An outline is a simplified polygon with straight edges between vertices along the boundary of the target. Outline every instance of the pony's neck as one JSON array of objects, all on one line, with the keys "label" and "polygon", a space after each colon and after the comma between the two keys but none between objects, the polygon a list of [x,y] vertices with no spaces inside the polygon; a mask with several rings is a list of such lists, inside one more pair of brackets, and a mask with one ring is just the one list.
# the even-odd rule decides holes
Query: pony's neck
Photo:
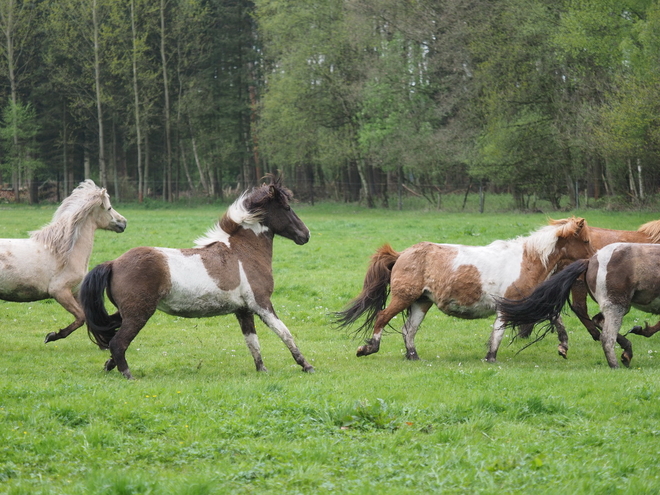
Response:
[{"label": "pony's neck", "polygon": [[267,229],[257,234],[254,229],[241,227],[229,237],[229,246],[239,245],[249,245],[251,250],[258,251],[262,257],[265,256],[272,260],[273,248],[273,240],[274,236],[271,230]]},{"label": "pony's neck", "polygon": [[562,261],[564,255],[561,250],[554,249],[547,258],[545,263],[543,263],[541,255],[535,250],[525,245],[524,251],[521,276],[530,284],[535,285],[544,280],[556,269],[558,264]]},{"label": "pony's neck", "polygon": [[80,227],[77,239],[70,250],[66,261],[69,265],[87,271],[92,251],[96,226],[93,221],[87,221]]}]

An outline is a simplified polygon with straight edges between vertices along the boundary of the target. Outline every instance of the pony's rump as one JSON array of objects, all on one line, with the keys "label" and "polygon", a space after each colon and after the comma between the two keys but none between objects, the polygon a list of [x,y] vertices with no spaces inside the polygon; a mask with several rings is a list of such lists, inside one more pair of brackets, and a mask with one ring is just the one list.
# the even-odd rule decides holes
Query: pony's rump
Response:
[{"label": "pony's rump", "polygon": [[98,265],[85,276],[81,285],[79,295],[80,302],[85,314],[88,332],[90,339],[102,349],[108,349],[109,342],[115,335],[117,330],[121,325],[121,316],[117,313],[110,316],[105,308],[104,299],[104,292],[109,285],[112,273],[112,262],[107,262]]},{"label": "pony's rump", "polygon": [[335,323],[341,327],[347,327],[356,322],[362,315],[366,314],[366,318],[363,324],[357,329],[356,333],[367,331],[374,323],[377,313],[385,308],[388,296],[392,268],[401,254],[393,250],[389,244],[385,244],[375,252],[372,257],[364,279],[363,288],[361,292],[343,311],[335,313]]},{"label": "pony's rump", "polygon": [[542,283],[528,296],[519,300],[515,300],[503,298],[496,298],[497,309],[505,326],[513,328],[524,326],[532,326],[541,322],[551,322],[559,316],[570,295],[571,288],[577,279],[587,270],[589,259],[582,259],[574,262]]}]

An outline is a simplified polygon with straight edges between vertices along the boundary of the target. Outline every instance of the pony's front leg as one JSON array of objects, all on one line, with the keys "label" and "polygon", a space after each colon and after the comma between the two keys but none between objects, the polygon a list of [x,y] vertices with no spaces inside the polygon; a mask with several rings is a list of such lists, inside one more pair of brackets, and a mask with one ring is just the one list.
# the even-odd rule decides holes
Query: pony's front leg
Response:
[{"label": "pony's front leg", "polygon": [[264,365],[260,351],[260,346],[254,323],[254,314],[247,311],[240,311],[235,313],[238,320],[248,348],[253,357],[257,372],[261,371],[266,372],[268,371]]},{"label": "pony's front leg", "polygon": [[46,335],[44,343],[50,342],[65,338],[84,324],[85,320],[84,313],[77,300],[73,295],[70,289],[66,288],[52,293],[53,298],[59,303],[70,313],[76,318],[71,324],[57,332],[51,332]]},{"label": "pony's front leg", "polygon": [[643,328],[640,326],[635,326],[628,332],[634,334],[641,335],[645,337],[650,337],[659,331],[660,331],[660,321],[653,326],[649,326],[648,322],[645,323],[645,327]]},{"label": "pony's front leg", "polygon": [[291,353],[295,361],[302,367],[305,372],[313,373],[315,368],[307,362],[302,354],[297,347],[290,332],[284,323],[276,315],[273,308],[271,306],[270,308],[262,309],[257,313],[261,320],[272,330],[278,335],[285,344]]},{"label": "pony's front leg", "polygon": [[489,349],[485,358],[485,361],[492,363],[496,362],[496,356],[503,337],[505,331],[505,327],[503,322],[499,313],[498,313],[495,321],[493,325],[493,329],[491,333],[488,345]]},{"label": "pony's front leg", "polygon": [[411,305],[410,313],[403,327],[402,332],[404,343],[406,347],[406,359],[411,360],[419,360],[419,359],[414,342],[415,336],[426,314],[432,305],[431,301],[420,302],[418,301]]}]

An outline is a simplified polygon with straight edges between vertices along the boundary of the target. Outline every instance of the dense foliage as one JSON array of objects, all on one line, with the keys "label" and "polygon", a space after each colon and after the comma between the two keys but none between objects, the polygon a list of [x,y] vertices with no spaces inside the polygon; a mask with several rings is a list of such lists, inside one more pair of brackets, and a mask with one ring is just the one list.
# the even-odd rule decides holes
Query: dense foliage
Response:
[{"label": "dense foliage", "polygon": [[57,183],[62,193],[87,176],[108,187],[116,198],[128,200],[157,197],[170,201],[184,195],[215,196],[250,185],[270,170],[282,170],[298,196],[309,201],[326,197],[373,206],[392,204],[392,198],[413,194],[439,205],[443,193],[481,188],[512,193],[518,207],[529,208],[531,199],[544,199],[558,208],[563,197],[575,205],[584,197],[642,203],[655,193],[660,145],[659,112],[660,4],[647,0],[467,0],[311,0],[304,2],[277,0],[0,0],[0,112],[1,177],[7,197],[35,201],[45,184]]}]

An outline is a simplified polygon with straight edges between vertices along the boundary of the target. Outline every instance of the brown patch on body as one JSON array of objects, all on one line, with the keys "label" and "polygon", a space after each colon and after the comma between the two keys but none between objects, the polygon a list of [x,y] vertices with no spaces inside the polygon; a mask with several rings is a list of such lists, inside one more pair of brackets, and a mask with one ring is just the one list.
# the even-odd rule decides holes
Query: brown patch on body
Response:
[{"label": "brown patch on body", "polygon": [[109,288],[109,296],[115,305],[124,308],[140,307],[145,304],[155,308],[159,299],[169,292],[171,285],[170,273],[165,256],[154,248],[148,247],[138,247],[130,250],[112,262],[113,272]]},{"label": "brown patch on body", "polygon": [[482,283],[478,269],[472,265],[462,265],[455,269],[453,265],[458,252],[454,247],[424,242],[413,246],[402,253],[393,268],[391,281],[392,295],[408,299],[412,302],[425,295],[434,301],[440,310],[447,314],[464,318],[477,317],[483,316],[472,316],[471,309],[483,298]]}]

